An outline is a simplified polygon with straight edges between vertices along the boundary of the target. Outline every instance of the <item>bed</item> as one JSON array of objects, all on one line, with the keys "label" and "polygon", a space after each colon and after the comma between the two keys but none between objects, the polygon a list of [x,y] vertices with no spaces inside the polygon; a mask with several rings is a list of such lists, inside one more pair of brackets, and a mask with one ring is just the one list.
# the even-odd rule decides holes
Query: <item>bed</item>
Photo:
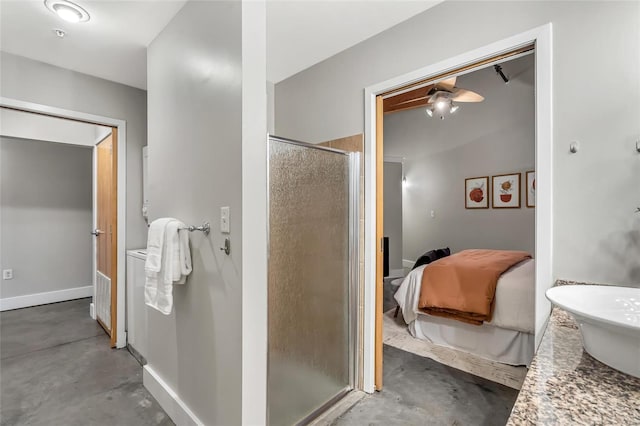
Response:
[{"label": "bed", "polygon": [[496,288],[492,319],[476,325],[453,319],[428,314],[418,307],[421,294],[422,281],[425,268],[434,267],[436,263],[419,266],[411,271],[405,278],[394,296],[401,310],[409,331],[413,337],[471,353],[490,360],[512,365],[529,365],[533,356],[535,343],[534,333],[535,264],[533,259],[526,259],[511,267],[499,276]]}]

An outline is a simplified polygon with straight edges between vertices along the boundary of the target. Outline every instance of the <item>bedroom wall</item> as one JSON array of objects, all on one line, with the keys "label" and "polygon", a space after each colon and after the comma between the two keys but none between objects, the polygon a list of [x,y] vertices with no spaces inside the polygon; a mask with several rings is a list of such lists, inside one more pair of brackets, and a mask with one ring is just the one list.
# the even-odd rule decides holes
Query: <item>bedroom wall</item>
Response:
[{"label": "bedroom wall", "polygon": [[[640,156],[635,149],[635,142],[640,136],[640,23],[640,2],[475,2],[449,1],[441,4],[283,81],[276,85],[276,134],[294,139],[316,142],[364,132],[363,92],[366,87],[548,23],[553,23],[553,77],[554,187],[552,196],[554,209],[553,273],[555,278],[633,285],[640,285],[640,215],[633,213],[640,199],[637,186],[640,179]],[[594,104],[594,88],[613,81],[619,87],[624,87],[625,96],[612,96]],[[580,153],[573,155],[568,152],[571,140],[580,140]],[[453,15],[457,25],[450,25]]]},{"label": "bedroom wall", "polygon": [[88,147],[2,136],[0,140],[0,246],[3,254],[0,269],[13,269],[14,279],[1,281],[0,301],[16,297],[8,308],[22,307],[17,300],[25,300],[24,296],[73,289],[77,298],[92,295],[92,254],[93,238],[90,234],[92,227],[92,149]]},{"label": "bedroom wall", "polygon": [[[458,77],[457,86],[478,92],[486,98],[481,103],[459,103],[459,110],[443,119],[426,117],[422,108],[385,115],[384,124],[385,155],[404,158],[405,175],[407,179],[402,200],[404,259],[412,263],[425,251],[448,246],[454,252],[474,248],[522,250],[535,254],[535,210],[526,207],[525,190],[526,172],[535,168],[534,54],[502,63],[503,71],[511,79],[506,85],[492,67],[486,68]],[[521,209],[465,209],[464,194],[465,178],[488,176],[491,187],[491,175],[521,172]]]},{"label": "bedroom wall", "polygon": [[[204,425],[241,425],[242,395],[242,246],[242,100],[243,84],[241,21],[242,3],[233,1],[215,2],[187,2],[148,48],[148,123],[149,141],[148,162],[149,220],[173,216],[188,224],[212,223],[211,233],[207,236],[199,232],[190,234],[193,269],[185,286],[173,286],[174,305],[172,313],[166,316],[148,307],[148,364]],[[220,249],[226,236],[219,232],[221,206],[230,206],[231,255],[227,255]],[[266,90],[263,79],[261,86],[265,99],[264,127],[266,131]],[[255,322],[251,326],[261,329]]]},{"label": "bedroom wall", "polygon": [[8,98],[123,120],[127,122],[126,174],[127,178],[126,221],[126,249],[133,249],[146,246],[147,227],[141,214],[142,202],[142,148],[146,143],[146,91],[73,71],[4,52],[0,52],[0,95]]},{"label": "bedroom wall", "polygon": [[403,194],[402,181],[403,167],[402,163],[392,162],[384,162],[384,198],[383,202],[384,230],[384,235],[389,238],[389,265],[390,271],[403,269],[402,258],[403,260]]}]

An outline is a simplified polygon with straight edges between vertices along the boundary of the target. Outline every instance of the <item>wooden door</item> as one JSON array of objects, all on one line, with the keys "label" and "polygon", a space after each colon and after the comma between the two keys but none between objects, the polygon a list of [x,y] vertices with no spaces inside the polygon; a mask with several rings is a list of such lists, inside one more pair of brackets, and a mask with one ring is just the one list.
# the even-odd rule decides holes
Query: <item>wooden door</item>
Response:
[{"label": "wooden door", "polygon": [[383,247],[384,226],[383,207],[384,165],[383,136],[383,124],[384,116],[382,96],[377,96],[376,101],[376,241],[377,245],[376,256],[376,285],[375,298],[376,302],[375,317],[375,385],[376,390],[381,390],[383,385],[382,374],[383,376],[383,280],[384,276],[383,267],[384,258]]},{"label": "wooden door", "polygon": [[113,128],[112,133],[97,145],[97,169],[96,173],[97,185],[97,198],[96,228],[93,233],[96,239],[96,263],[97,267],[96,280],[96,298],[95,302],[97,320],[109,335],[111,339],[111,347],[115,346],[116,341],[117,299],[117,129]]}]

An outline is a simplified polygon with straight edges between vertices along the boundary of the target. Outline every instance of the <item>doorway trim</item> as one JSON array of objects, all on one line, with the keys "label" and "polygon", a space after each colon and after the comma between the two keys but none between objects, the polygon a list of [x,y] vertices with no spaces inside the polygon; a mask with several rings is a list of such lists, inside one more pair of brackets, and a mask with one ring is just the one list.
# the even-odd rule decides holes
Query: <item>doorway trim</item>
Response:
[{"label": "doorway trim", "polygon": [[117,198],[117,220],[118,224],[117,231],[117,297],[116,334],[116,348],[122,348],[126,346],[125,311],[126,279],[125,269],[126,255],[126,133],[126,121],[118,119],[69,110],[5,97],[0,97],[0,106],[12,109],[93,124],[118,128],[117,185],[118,189]]},{"label": "doorway trim", "polygon": [[365,115],[365,260],[364,323],[364,355],[363,359],[364,391],[371,393],[375,391],[376,313],[376,256],[379,244],[376,240],[376,178],[377,174],[376,135],[376,96],[431,77],[534,43],[536,58],[535,62],[536,168],[537,177],[543,177],[537,183],[539,189],[535,217],[536,257],[535,332],[536,350],[540,342],[550,314],[550,304],[544,296],[545,290],[553,285],[552,255],[553,241],[553,170],[552,49],[552,24],[548,23],[524,32],[376,84],[366,87],[364,95]]}]

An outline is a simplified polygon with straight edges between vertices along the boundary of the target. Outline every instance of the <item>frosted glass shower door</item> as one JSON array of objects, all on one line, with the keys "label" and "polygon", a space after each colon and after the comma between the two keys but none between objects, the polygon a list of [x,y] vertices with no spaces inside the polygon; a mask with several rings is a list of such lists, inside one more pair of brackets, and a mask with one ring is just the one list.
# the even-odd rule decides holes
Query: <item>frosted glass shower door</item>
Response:
[{"label": "frosted glass shower door", "polygon": [[354,246],[353,208],[358,204],[352,202],[354,186],[352,175],[355,155],[271,137],[269,143],[269,249],[268,282],[268,416],[270,426],[290,425],[302,422],[317,413],[328,403],[352,388],[352,347],[353,329],[350,289],[352,281],[354,254],[357,250]]}]

